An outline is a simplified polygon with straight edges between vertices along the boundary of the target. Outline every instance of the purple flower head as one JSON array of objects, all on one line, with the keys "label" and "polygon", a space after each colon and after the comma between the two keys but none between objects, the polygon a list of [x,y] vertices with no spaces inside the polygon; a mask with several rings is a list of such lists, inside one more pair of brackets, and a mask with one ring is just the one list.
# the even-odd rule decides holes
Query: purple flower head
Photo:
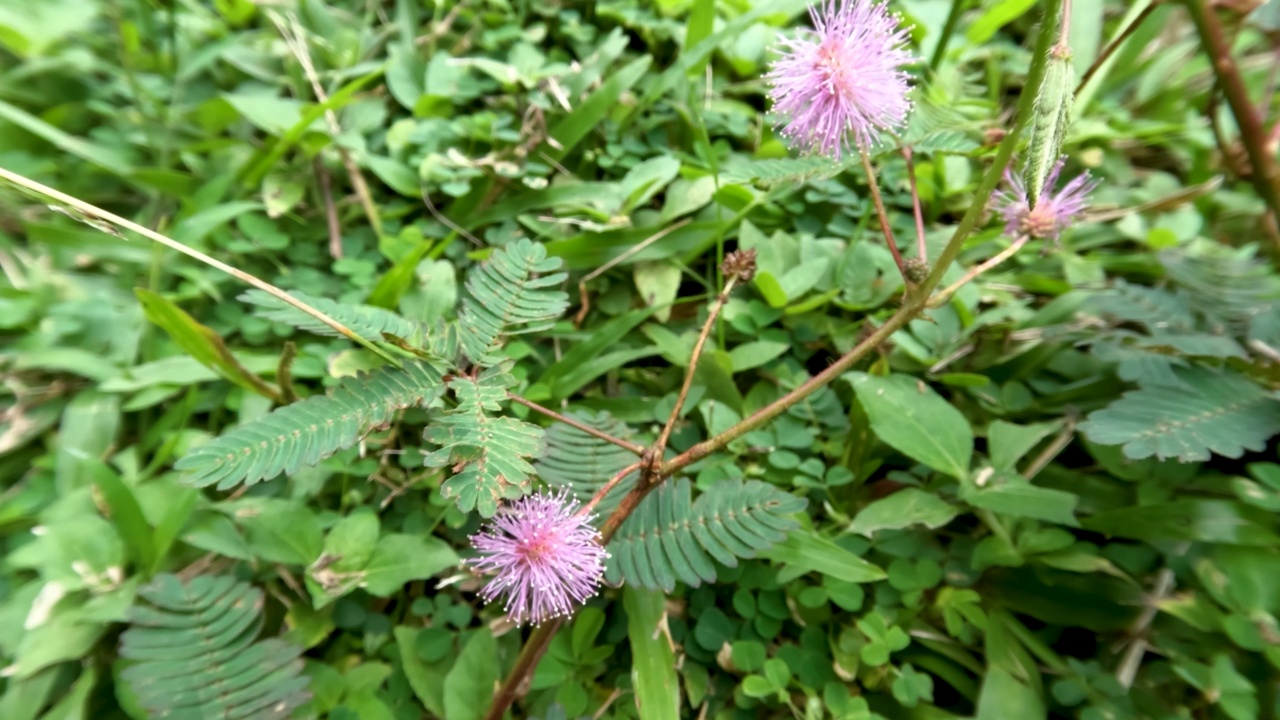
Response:
[{"label": "purple flower head", "polygon": [[1005,221],[1007,234],[1014,237],[1025,234],[1038,238],[1057,239],[1060,233],[1083,214],[1088,205],[1088,194],[1099,184],[1085,172],[1071,180],[1059,192],[1052,191],[1065,161],[1060,158],[1046,178],[1043,192],[1033,208],[1029,200],[1025,185],[1021,179],[1006,168],[1003,177],[1008,188],[994,192],[993,204]]},{"label": "purple flower head", "polygon": [[474,569],[494,575],[479,592],[487,603],[504,596],[504,609],[516,624],[531,622],[536,625],[550,618],[566,615],[597,592],[604,572],[604,560],[609,555],[599,543],[600,533],[590,524],[594,516],[588,513],[577,514],[578,503],[562,491],[558,493],[535,493],[512,503],[470,539],[480,556],[468,562]]},{"label": "purple flower head", "polygon": [[767,77],[772,86],[774,109],[784,120],[780,133],[804,150],[820,152],[839,160],[850,140],[860,148],[872,147],[881,131],[902,127],[910,107],[908,74],[899,69],[916,58],[905,48],[908,34],[884,5],[872,0],[825,0],[824,4],[809,8],[815,30],[802,32],[800,39],[782,39],[784,53],[773,65]]}]

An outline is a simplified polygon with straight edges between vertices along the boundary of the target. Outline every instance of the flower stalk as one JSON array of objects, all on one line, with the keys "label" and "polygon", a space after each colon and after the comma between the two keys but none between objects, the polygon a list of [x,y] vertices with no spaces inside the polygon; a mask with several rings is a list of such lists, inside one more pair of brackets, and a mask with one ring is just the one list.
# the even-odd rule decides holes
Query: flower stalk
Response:
[{"label": "flower stalk", "polygon": [[[1043,23],[1038,36],[1036,49],[1013,127],[1000,144],[992,164],[979,184],[972,203],[928,275],[904,301],[903,305],[879,327],[833,364],[774,402],[715,437],[697,444],[668,461],[661,463],[661,456],[648,454],[649,468],[643,468],[637,486],[626,495],[601,528],[601,542],[607,544],[615,532],[646,496],[664,480],[771,420],[840,376],[927,308],[932,290],[937,286],[984,213],[987,204],[1013,154],[1018,139],[1030,120],[1034,98],[1043,82],[1049,47],[1054,39],[1055,24],[1051,20]],[[562,621],[558,618],[540,626],[531,633],[511,672],[497,692],[485,720],[500,720],[546,650]],[[1063,0],[1046,0],[1045,18],[1056,18]]]}]

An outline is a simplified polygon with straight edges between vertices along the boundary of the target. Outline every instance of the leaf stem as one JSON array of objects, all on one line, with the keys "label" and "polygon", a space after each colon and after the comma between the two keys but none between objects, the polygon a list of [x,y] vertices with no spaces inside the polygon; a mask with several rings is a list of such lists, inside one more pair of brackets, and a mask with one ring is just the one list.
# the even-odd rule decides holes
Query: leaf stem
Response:
[{"label": "leaf stem", "polygon": [[933,296],[928,303],[928,308],[935,308],[940,307],[946,303],[954,293],[983,273],[999,265],[1013,255],[1029,241],[1030,236],[1024,234],[1017,238],[1010,246],[994,256],[971,269],[961,278]]},{"label": "leaf stem", "polygon": [[1241,139],[1252,167],[1249,179],[1273,215],[1280,222],[1280,178],[1273,155],[1267,148],[1267,136],[1258,110],[1250,100],[1247,89],[1238,67],[1230,53],[1230,48],[1216,14],[1205,0],[1188,0],[1186,4],[1211,62],[1212,67],[1239,127]]},{"label": "leaf stem", "polygon": [[645,465],[645,461],[643,460],[629,465],[618,472],[595,493],[589,502],[580,509],[577,514],[587,514],[611,491],[628,475]]},{"label": "leaf stem", "polygon": [[511,671],[497,691],[485,716],[485,720],[502,720],[506,710],[516,699],[524,683],[532,674],[542,656],[548,648],[555,634],[564,622],[564,617],[557,617],[536,627],[529,635]]},{"label": "leaf stem", "polygon": [[645,452],[645,448],[637,444],[611,435],[591,426],[538,404],[513,393],[508,392],[508,399],[597,438],[623,448],[636,455],[641,455]]},{"label": "leaf stem", "polygon": [[[315,318],[342,335],[364,347],[397,367],[401,366],[400,361],[385,350],[356,333],[328,315],[271,284],[168,237],[81,200],[0,167],[0,179],[41,196],[54,200],[78,211],[91,220],[101,220],[120,228],[128,230],[219,270],[245,283],[263,291]],[[98,229],[103,229],[95,223],[88,223]]]},{"label": "leaf stem", "polygon": [[909,277],[905,262],[898,248],[890,226],[874,170],[871,165],[869,154],[866,149],[860,146],[859,151],[862,165],[867,175],[870,192],[880,225],[890,251],[908,287],[913,284]]},{"label": "leaf stem", "polygon": [[731,275],[726,282],[723,290],[716,298],[709,311],[707,319],[702,328],[691,354],[688,370],[685,375],[681,389],[669,417],[653,447],[655,456],[661,458],[691,388],[698,361],[711,331],[738,278]]},{"label": "leaf stem", "polygon": [[917,257],[927,262],[927,250],[925,228],[914,163],[914,154],[912,148],[908,145],[904,145],[899,149],[905,161],[913,205],[913,211],[916,227]]}]

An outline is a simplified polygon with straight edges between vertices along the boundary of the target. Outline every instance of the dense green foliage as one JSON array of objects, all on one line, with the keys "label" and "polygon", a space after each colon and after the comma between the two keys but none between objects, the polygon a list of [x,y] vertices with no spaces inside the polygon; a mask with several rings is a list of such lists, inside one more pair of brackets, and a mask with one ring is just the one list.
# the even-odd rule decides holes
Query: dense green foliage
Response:
[{"label": "dense green foliage", "polygon": [[[724,300],[664,453],[642,459],[650,469],[751,418],[850,351],[911,299],[881,232],[861,161],[795,156],[772,130],[763,78],[778,34],[807,21],[802,0],[613,0],[591,3],[304,0],[0,0],[0,166],[151,229],[280,289],[276,294],[147,239],[104,216],[0,179],[0,719],[283,717],[481,719],[530,634],[479,601],[467,537],[510,500],[547,485],[587,502],[615,477],[595,511],[606,518],[645,482],[635,450],[655,441],[676,406],[699,333],[726,280],[721,261],[734,248],[755,250],[757,271]],[[1033,178],[1063,153],[1102,180],[1089,215],[1055,242],[1038,239],[904,326],[846,373],[656,486],[614,530],[603,591],[565,622],[510,712],[513,717],[1089,720],[1280,717],[1280,282],[1277,233],[1203,43],[1182,3],[1074,0],[1068,32],[1072,51],[1044,73],[1060,104],[1039,103],[1019,156]],[[980,190],[1028,77],[1043,2],[896,0],[914,40],[915,108],[901,143],[878,148],[873,165],[899,245],[914,253],[916,194],[929,258],[937,260]],[[1242,78],[1273,138],[1279,0],[1225,4],[1221,14]],[[1011,244],[996,217],[985,217],[942,280],[945,287]],[[545,406],[617,443],[548,417]]]}]

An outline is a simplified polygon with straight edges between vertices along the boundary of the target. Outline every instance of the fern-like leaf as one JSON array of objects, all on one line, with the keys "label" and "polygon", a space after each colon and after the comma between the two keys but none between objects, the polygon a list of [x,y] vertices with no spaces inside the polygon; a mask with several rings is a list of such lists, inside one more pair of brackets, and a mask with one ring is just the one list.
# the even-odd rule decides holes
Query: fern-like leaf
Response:
[{"label": "fern-like leaf", "polygon": [[436,414],[424,435],[426,440],[442,447],[424,457],[428,467],[452,467],[455,473],[440,487],[444,496],[454,499],[463,512],[475,510],[485,517],[494,515],[502,499],[518,499],[527,492],[534,469],[528,460],[541,452],[544,433],[540,427],[511,417],[495,416],[489,414],[499,411],[507,396],[506,389],[516,384],[505,364],[487,370],[475,379],[464,377],[453,379],[448,385],[458,397],[458,405],[453,409]]},{"label": "fern-like leaf", "polygon": [[526,238],[521,238],[495,252],[486,262],[470,273],[466,286],[467,293],[459,313],[460,340],[465,353],[472,362],[482,365],[491,365],[498,360],[494,356],[505,336],[542,331],[552,326],[568,307],[568,296],[564,292],[550,289],[563,283],[567,275],[557,271],[562,265],[561,259],[547,257],[545,247]]},{"label": "fern-like leaf", "polygon": [[1116,280],[1113,286],[1090,296],[1085,305],[1086,310],[1116,321],[1140,323],[1151,333],[1166,332],[1187,332],[1194,328],[1195,320],[1190,303],[1190,299],[1186,293],[1129,284],[1122,280]]},{"label": "fern-like leaf", "polygon": [[310,699],[309,678],[302,674],[301,649],[277,638],[254,642],[262,626],[261,613],[263,598],[261,591],[230,576],[198,576],[186,582],[174,575],[161,575],[138,591],[144,601],[131,610],[131,627],[121,635],[120,656],[136,662],[121,673],[150,717],[219,720],[285,718]]},{"label": "fern-like leaf", "polygon": [[1154,456],[1160,459],[1175,457],[1185,462],[1209,460],[1210,452],[1237,459],[1246,450],[1258,451],[1263,449],[1267,440],[1280,431],[1280,399],[1240,374],[1201,367],[1174,368],[1179,385],[1146,387],[1126,394],[1106,408],[1092,413],[1079,427],[1090,439],[1104,445],[1123,445],[1123,453],[1134,460]]},{"label": "fern-like leaf", "polygon": [[804,509],[807,502],[762,481],[725,480],[718,483],[691,502],[691,485],[687,479],[679,478],[665,483],[647,497],[623,525],[608,546],[611,555],[606,571],[606,579],[613,584],[623,581],[643,587],[671,591],[678,580],[692,586],[716,580],[716,563],[730,567],[736,566],[738,558],[750,558],[784,540],[788,532],[798,526],[792,515]]},{"label": "fern-like leaf", "polygon": [[[546,449],[535,465],[536,474],[550,486],[567,488],[576,498],[585,503],[589,501],[600,487],[617,473],[635,461],[635,456],[627,450],[567,425],[558,423],[546,430]],[[615,437],[626,439],[630,436],[626,425],[604,411],[598,414],[572,413],[571,417]],[[632,473],[604,497],[598,505],[596,512],[602,515],[609,513],[633,486],[638,473]]]},{"label": "fern-like leaf", "polygon": [[792,158],[770,158],[750,160],[739,160],[729,164],[721,174],[721,180],[726,183],[741,184],[756,183],[763,187],[770,188],[791,186],[798,187],[806,183],[833,177],[858,164],[860,161],[848,159],[841,162],[835,162],[824,156],[805,156]]},{"label": "fern-like leaf", "polygon": [[263,417],[235,428],[216,439],[200,446],[178,462],[175,467],[185,473],[187,482],[196,486],[218,485],[220,490],[242,483],[251,484],[285,473],[291,474],[301,467],[313,465],[356,442],[370,427],[388,422],[396,412],[410,406],[428,403],[443,394],[444,385],[437,369],[422,361],[407,361],[402,369],[385,367],[368,374],[345,379],[328,395],[316,396],[279,408]]},{"label": "fern-like leaf", "polygon": [[[405,339],[412,338],[418,330],[413,323],[393,312],[374,306],[341,303],[325,298],[313,296],[297,291],[291,291],[291,295],[318,310],[330,316],[366,340],[381,341],[388,335]],[[346,337],[316,318],[261,290],[253,289],[241,294],[238,299],[257,307],[255,314],[263,318],[288,325],[317,335],[342,338]]]},{"label": "fern-like leaf", "polygon": [[1159,257],[1171,280],[1188,291],[1197,310],[1237,335],[1245,334],[1255,316],[1273,312],[1280,299],[1280,278],[1271,269],[1269,264],[1258,259],[1254,248],[1229,248],[1213,242],[1161,252]]}]

